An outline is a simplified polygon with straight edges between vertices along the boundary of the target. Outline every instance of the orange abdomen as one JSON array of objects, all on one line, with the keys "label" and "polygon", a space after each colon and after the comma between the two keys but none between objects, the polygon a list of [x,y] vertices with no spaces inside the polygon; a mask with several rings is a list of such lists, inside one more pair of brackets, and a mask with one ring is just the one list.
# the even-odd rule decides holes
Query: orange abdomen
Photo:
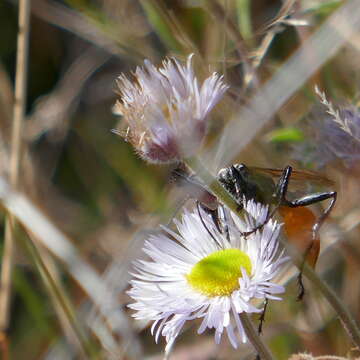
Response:
[{"label": "orange abdomen", "polygon": [[306,257],[306,261],[313,269],[315,266],[318,258],[320,247],[320,240],[318,235],[315,240],[313,238],[312,229],[314,224],[316,223],[316,217],[310,209],[306,207],[302,207],[292,208],[283,206],[279,208],[279,212],[284,221],[284,230],[289,242],[298,248],[301,253]]}]

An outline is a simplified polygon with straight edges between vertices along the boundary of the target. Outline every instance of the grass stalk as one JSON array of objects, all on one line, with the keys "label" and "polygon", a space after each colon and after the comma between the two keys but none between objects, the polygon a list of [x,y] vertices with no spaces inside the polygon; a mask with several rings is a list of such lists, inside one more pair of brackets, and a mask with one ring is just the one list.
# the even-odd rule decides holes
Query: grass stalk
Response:
[{"label": "grass stalk", "polygon": [[238,51],[242,61],[246,64],[248,64],[248,60],[249,54],[244,40],[241,34],[238,30],[236,24],[232,20],[226,13],[220,3],[216,0],[208,0],[207,3],[210,12],[219,23],[223,23],[229,35],[234,42]]},{"label": "grass stalk", "polygon": [[[18,25],[19,25],[17,41],[17,56],[16,67],[15,90],[15,99],[14,103],[11,142],[10,167],[9,171],[10,175],[10,182],[14,189],[18,187],[22,143],[21,139],[22,129],[26,105],[27,66],[28,60],[28,52],[30,25],[30,0],[19,0]],[[5,221],[4,249],[1,269],[0,300],[0,338],[7,342],[6,332],[8,328],[10,309],[12,281],[12,274],[14,251],[14,239],[15,219],[9,214]]]},{"label": "grass stalk", "polygon": [[66,319],[77,339],[83,354],[89,359],[100,359],[95,349],[78,320],[73,309],[74,308],[66,294],[53,277],[50,270],[46,264],[38,248],[35,240],[29,237],[24,242],[26,247],[34,261],[44,282],[46,287],[53,298],[56,305],[60,307]]},{"label": "grass stalk", "polygon": [[238,54],[239,58],[242,63],[244,71],[244,79],[245,87],[247,87],[253,79],[257,80],[256,79],[252,63],[251,64],[249,51],[246,42],[238,28],[236,23],[233,22],[231,18],[226,12],[220,3],[216,0],[207,0],[206,4],[210,12],[219,23],[223,23],[227,33],[234,43],[236,47]]}]

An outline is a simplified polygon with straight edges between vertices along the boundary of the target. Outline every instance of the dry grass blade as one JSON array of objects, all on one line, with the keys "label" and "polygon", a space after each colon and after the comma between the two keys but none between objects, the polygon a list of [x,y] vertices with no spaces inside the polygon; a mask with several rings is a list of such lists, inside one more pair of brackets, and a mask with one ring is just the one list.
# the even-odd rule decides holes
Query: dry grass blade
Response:
[{"label": "dry grass blade", "polygon": [[72,111],[77,103],[81,90],[86,82],[97,69],[110,59],[110,55],[100,50],[96,47],[91,47],[78,57],[71,65],[55,89],[48,95],[40,100],[35,110],[30,119],[28,119],[26,132],[27,140],[34,141],[45,132],[50,130],[59,133],[64,136],[68,127]]},{"label": "dry grass blade", "polygon": [[[270,120],[276,112],[305,82],[312,75],[360,30],[360,14],[358,10],[358,0],[353,0],[347,2],[330,17],[279,70],[254,96],[246,107],[245,107],[228,123],[214,152],[216,152],[215,161],[216,165],[229,163],[254,137],[265,123]],[[305,60],[309,58],[313,59],[311,63]],[[214,155],[208,158],[214,159]]]},{"label": "dry grass blade", "polygon": [[245,42],[236,25],[226,13],[222,6],[215,0],[209,0],[207,6],[209,7],[210,11],[217,20],[224,23],[228,32],[230,36],[235,42],[240,55],[242,61],[246,63],[248,62],[248,51],[245,45]]},{"label": "dry grass blade", "polygon": [[266,25],[265,29],[262,31],[266,31],[266,30],[282,23],[286,20],[288,16],[292,13],[296,0],[288,0],[284,1],[282,6],[279,11],[277,15],[270,23]]},{"label": "dry grass blade", "polygon": [[[278,13],[276,17],[262,30],[260,32],[265,34],[261,41],[261,43],[257,50],[253,54],[254,57],[253,62],[253,66],[255,70],[260,66],[272,43],[274,39],[277,34],[284,30],[283,24],[288,22],[287,18],[291,15],[295,2],[294,0],[286,0],[283,4]],[[296,21],[295,23],[292,25],[296,25]],[[304,25],[303,23],[300,24]]]},{"label": "dry grass blade", "polygon": [[36,244],[36,239],[29,239],[26,242],[26,246],[31,254],[38,269],[43,279],[45,285],[51,297],[59,319],[64,329],[68,336],[70,343],[73,343],[80,351],[80,353],[90,359],[97,359],[96,349],[88,337],[85,331],[75,315],[74,308],[70,300],[66,295],[65,291],[57,280],[55,275],[51,268],[54,268],[50,263],[50,259],[43,249]]},{"label": "dry grass blade", "polygon": [[[119,42],[121,41],[103,32],[93,24],[84,16],[56,2],[40,0],[34,0],[33,5],[32,13],[43,20],[60,27],[82,38],[116,56],[126,56],[136,60],[144,58],[144,54],[148,54],[151,51],[146,43],[142,42],[143,43],[133,46],[129,45],[130,41]],[[144,52],[139,53],[140,49]]]},{"label": "dry grass blade", "polygon": [[[18,187],[19,177],[20,162],[22,150],[22,129],[26,106],[26,96],[28,53],[30,25],[30,0],[23,0],[19,2],[19,9],[18,22],[19,26],[17,44],[17,56],[15,86],[15,95],[11,141],[10,168],[10,181],[13,187]],[[5,338],[10,316],[10,308],[12,281],[12,272],[14,252],[14,238],[15,220],[10,213],[6,219],[5,224],[5,242],[2,261],[1,272],[0,311],[0,332]]]},{"label": "dry grass blade", "polygon": [[252,81],[255,76],[253,67],[249,60],[249,53],[245,42],[243,38],[236,25],[226,13],[222,6],[215,0],[207,1],[207,6],[212,14],[219,23],[224,23],[226,30],[230,37],[235,43],[239,57],[242,63],[243,63],[245,75],[244,76],[246,86]]},{"label": "dry grass blade", "polygon": [[[139,349],[131,331],[130,325],[126,325],[128,320],[119,307],[118,302],[110,288],[92,267],[82,259],[79,253],[68,238],[46,218],[44,214],[26,197],[12,190],[4,178],[0,178],[0,200],[7,211],[13,215],[24,227],[29,232],[53,254],[64,262],[68,271],[88,295],[100,313],[114,331],[121,329],[125,344],[132,344],[129,348],[129,354],[138,359]],[[118,324],[122,324],[121,328]]]}]

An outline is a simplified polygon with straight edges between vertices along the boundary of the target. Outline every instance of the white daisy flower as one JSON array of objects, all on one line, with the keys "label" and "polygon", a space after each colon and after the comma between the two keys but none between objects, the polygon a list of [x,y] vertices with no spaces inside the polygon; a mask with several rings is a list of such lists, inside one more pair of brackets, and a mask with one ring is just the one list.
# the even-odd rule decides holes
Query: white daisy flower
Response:
[{"label": "white daisy flower", "polygon": [[146,59],[143,67],[138,67],[133,74],[134,81],[129,80],[123,73],[119,76],[117,82],[121,98],[115,105],[114,113],[124,116],[127,123],[127,130],[119,133],[130,141],[142,158],[148,161],[158,163],[174,162],[182,158],[190,156],[196,152],[206,133],[207,125],[206,119],[209,113],[222,97],[228,87],[224,84],[222,76],[214,73],[199,86],[198,81],[194,74],[191,61],[193,55],[189,55],[186,65],[180,64],[174,57],[163,61],[162,67],[157,68]]},{"label": "white daisy flower", "polygon": [[268,208],[249,200],[244,207],[246,213],[244,221],[226,210],[222,211],[223,234],[219,232],[209,215],[185,211],[180,222],[175,220],[178,233],[164,227],[165,234],[151,236],[145,243],[143,251],[150,257],[151,261],[138,260],[134,264],[136,271],[128,294],[136,301],[128,306],[137,312],[133,315],[136,319],[154,320],[152,331],[157,342],[160,335],[165,336],[169,348],[179,334],[186,321],[201,318],[202,322],[198,330],[199,335],[209,328],[215,328],[215,342],[219,343],[224,330],[235,349],[239,342],[246,342],[247,338],[239,316],[241,312],[258,313],[263,310],[255,307],[253,299],[265,299],[282,300],[276,295],[284,292],[284,288],[270,281],[278,274],[283,263],[288,260],[279,249],[278,237],[281,225],[271,219],[259,230],[245,238],[240,233],[251,230],[265,220]]}]

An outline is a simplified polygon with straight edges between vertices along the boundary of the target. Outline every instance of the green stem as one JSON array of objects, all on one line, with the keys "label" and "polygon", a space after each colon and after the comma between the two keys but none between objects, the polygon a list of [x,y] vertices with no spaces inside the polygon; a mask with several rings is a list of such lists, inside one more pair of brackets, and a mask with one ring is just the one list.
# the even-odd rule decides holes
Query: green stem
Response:
[{"label": "green stem", "polygon": [[[333,291],[306,263],[303,265],[303,261],[299,257],[292,253],[293,262],[300,268],[303,268],[303,274],[308,278],[327,300],[339,317],[344,328],[356,346],[360,349],[360,331],[358,326],[354,319],[348,310],[339,299]],[[238,210],[238,206],[234,199],[232,198],[220,184],[210,173],[197,158],[193,157],[184,161],[188,166],[192,168],[197,175],[209,188],[218,199],[228,207],[236,214],[239,214]]]},{"label": "green stem", "polygon": [[201,161],[195,157],[194,157],[184,160],[187,166],[191,168],[198,177],[204,182],[217,198],[235,213],[238,213],[239,206],[232,197],[223,187],[211,173],[203,166]]}]

